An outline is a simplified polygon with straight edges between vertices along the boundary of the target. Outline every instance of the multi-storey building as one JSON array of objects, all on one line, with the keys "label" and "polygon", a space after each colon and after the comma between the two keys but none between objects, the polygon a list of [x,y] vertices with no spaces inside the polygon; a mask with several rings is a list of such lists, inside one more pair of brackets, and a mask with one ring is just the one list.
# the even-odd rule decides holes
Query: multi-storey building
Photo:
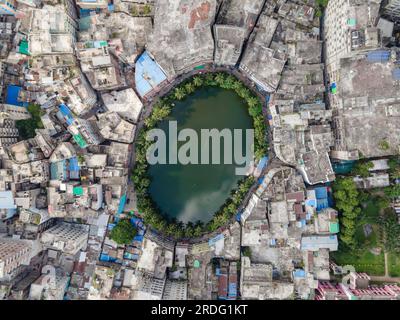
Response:
[{"label": "multi-storey building", "polygon": [[30,258],[31,247],[28,243],[20,240],[8,239],[0,239],[0,278],[12,277],[21,265],[29,264]]},{"label": "multi-storey building", "polygon": [[47,247],[51,249],[58,250],[68,254],[75,255],[77,252],[85,247],[87,243],[88,233],[87,226],[80,224],[63,223],[56,225],[43,233],[42,235],[41,242]]},{"label": "multi-storey building", "polygon": [[335,81],[338,77],[337,73],[340,67],[339,63],[341,58],[354,55],[359,52],[379,47],[379,30],[375,27],[379,16],[379,11],[382,0],[361,1],[353,0],[335,0],[329,2],[326,10],[324,24],[324,36],[326,48],[326,66],[328,75],[330,82]]},{"label": "multi-storey building", "polygon": [[392,19],[399,18],[400,18],[400,0],[385,0],[383,3],[384,14],[392,18]]}]

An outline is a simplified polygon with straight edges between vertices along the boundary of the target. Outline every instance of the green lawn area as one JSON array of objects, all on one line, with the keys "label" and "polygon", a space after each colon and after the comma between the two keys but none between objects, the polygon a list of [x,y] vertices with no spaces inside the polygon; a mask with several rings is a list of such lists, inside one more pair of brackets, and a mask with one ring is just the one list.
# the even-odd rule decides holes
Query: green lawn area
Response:
[{"label": "green lawn area", "polygon": [[357,252],[340,250],[336,252],[331,252],[331,258],[336,264],[341,266],[350,265],[354,266],[357,272],[365,272],[371,275],[375,275],[379,276],[384,275],[385,271],[384,262],[384,257],[383,253],[377,256],[366,250],[359,253]]},{"label": "green lawn area", "polygon": [[[378,202],[374,198],[369,200],[364,204],[363,205],[363,215],[361,219],[362,222],[369,223],[374,223],[376,222],[378,217],[379,217],[380,209],[381,209]],[[365,210],[364,208],[365,205]]]},{"label": "green lawn area", "polygon": [[400,254],[393,253],[389,253],[388,261],[389,265],[389,272],[390,276],[395,277],[400,277]]},{"label": "green lawn area", "polygon": [[[360,247],[368,249],[378,246],[378,236],[380,227],[378,223],[378,219],[380,210],[379,202],[375,199],[371,199],[362,205],[362,214],[360,218],[357,223],[355,235],[355,238]],[[368,224],[372,226],[372,233],[365,237],[364,226]]]},{"label": "green lawn area", "polygon": [[355,234],[355,237],[358,243],[362,244],[364,246],[369,248],[378,246],[378,239],[379,225],[375,223],[370,223],[371,226],[373,230],[371,234],[369,234],[366,238],[364,231],[364,226],[367,222],[362,222],[357,226]]},{"label": "green lawn area", "polygon": [[[339,246],[339,251],[331,253],[332,260],[337,264],[341,266],[348,265],[354,266],[357,272],[365,272],[371,275],[384,275],[385,271],[384,260],[384,256],[383,252],[377,256],[370,252],[371,248],[379,247],[378,241],[379,229],[378,219],[380,210],[379,202],[374,198],[370,198],[362,207],[362,213],[357,223],[355,235],[359,248],[358,250],[352,251],[341,249],[342,245]],[[369,223],[374,231],[366,238],[363,226]]]}]

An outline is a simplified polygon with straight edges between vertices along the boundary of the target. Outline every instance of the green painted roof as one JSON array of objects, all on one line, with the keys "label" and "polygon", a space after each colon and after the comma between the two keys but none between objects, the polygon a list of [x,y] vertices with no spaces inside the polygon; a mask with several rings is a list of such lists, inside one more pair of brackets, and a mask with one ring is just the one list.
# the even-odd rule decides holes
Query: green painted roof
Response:
[{"label": "green painted roof", "polygon": [[73,194],[78,196],[82,196],[84,192],[83,193],[83,188],[80,186],[76,186],[78,187],[74,187],[73,190]]},{"label": "green painted roof", "polygon": [[23,39],[19,45],[19,53],[27,55],[30,55],[28,48],[28,41],[24,40]]},{"label": "green painted roof", "polygon": [[332,233],[339,233],[339,223],[337,222],[330,222],[329,225],[329,232]]},{"label": "green painted roof", "polygon": [[81,135],[82,134],[78,134],[73,136],[74,139],[81,148],[85,148],[87,145],[87,144]]},{"label": "green painted roof", "polygon": [[350,26],[355,26],[356,24],[356,19],[354,18],[350,18],[347,20],[347,24]]}]

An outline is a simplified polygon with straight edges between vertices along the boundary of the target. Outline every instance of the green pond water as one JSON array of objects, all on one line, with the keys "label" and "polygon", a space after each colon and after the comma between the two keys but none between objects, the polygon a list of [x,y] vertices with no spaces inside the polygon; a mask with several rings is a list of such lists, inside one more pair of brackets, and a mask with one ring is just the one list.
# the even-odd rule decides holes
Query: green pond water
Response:
[{"label": "green pond water", "polygon": [[[236,165],[233,160],[233,164],[208,164],[190,165],[172,164],[162,165],[158,164],[149,166],[148,172],[152,181],[149,190],[151,197],[164,215],[170,218],[174,218],[185,223],[199,221],[208,222],[229,197],[232,190],[243,177],[235,174]],[[206,87],[198,90],[183,101],[176,103],[170,116],[159,124],[158,128],[163,129],[168,136],[169,121],[177,121],[178,131],[187,128],[193,129],[199,133],[201,129],[252,129],[252,120],[247,111],[246,103],[233,91],[210,87]],[[245,150],[245,132],[242,134],[242,150]],[[224,145],[221,141],[221,151]]]}]

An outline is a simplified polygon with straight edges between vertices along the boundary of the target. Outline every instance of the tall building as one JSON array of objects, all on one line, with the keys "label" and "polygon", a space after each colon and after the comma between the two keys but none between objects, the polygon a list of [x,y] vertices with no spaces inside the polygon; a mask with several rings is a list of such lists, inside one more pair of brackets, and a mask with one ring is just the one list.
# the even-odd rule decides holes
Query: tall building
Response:
[{"label": "tall building", "polygon": [[0,0],[0,15],[15,15],[16,11],[17,4],[15,0]]},{"label": "tall building", "polygon": [[392,18],[392,19],[399,18],[400,18],[400,0],[385,0],[383,4],[384,12],[384,14]]},{"label": "tall building", "polygon": [[9,239],[0,239],[0,278],[11,277],[13,276],[15,271],[22,265],[26,265],[29,264],[30,260],[31,246],[27,243],[23,241],[19,240]]},{"label": "tall building", "polygon": [[380,7],[382,0],[359,1],[355,0],[333,0],[328,3],[325,14],[324,25],[324,34],[326,49],[326,66],[329,79],[331,82],[338,79],[339,64],[341,58],[352,56],[364,51],[374,49],[380,46],[380,39],[379,30],[376,26],[379,16]]},{"label": "tall building", "polygon": [[9,146],[18,142],[18,138],[19,134],[18,130],[15,126],[15,122],[14,120],[10,118],[10,114],[7,112],[1,112],[0,110],[0,154],[4,154],[4,148],[8,147]]},{"label": "tall building", "polygon": [[163,295],[162,300],[187,300],[187,281],[170,280],[168,279],[165,284],[164,292]]},{"label": "tall building", "polygon": [[61,223],[49,229],[42,234],[41,241],[44,246],[50,249],[59,250],[67,254],[75,255],[79,250],[84,249],[87,243],[88,233],[88,229],[86,225],[78,224],[65,223]]}]

